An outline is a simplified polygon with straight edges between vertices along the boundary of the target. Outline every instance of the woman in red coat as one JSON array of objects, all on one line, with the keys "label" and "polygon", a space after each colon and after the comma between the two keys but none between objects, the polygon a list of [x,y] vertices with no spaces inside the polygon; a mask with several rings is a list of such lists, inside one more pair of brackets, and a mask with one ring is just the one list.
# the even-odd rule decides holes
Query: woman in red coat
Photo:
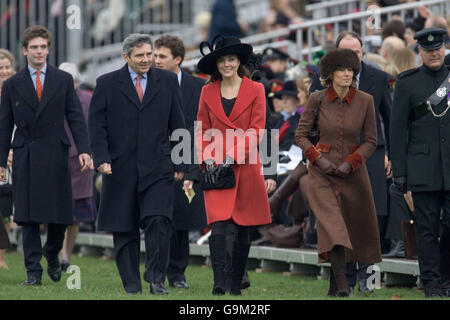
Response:
[{"label": "woman in red coat", "polygon": [[231,257],[232,262],[230,294],[241,295],[241,281],[245,268],[250,247],[249,234],[250,226],[269,224],[271,221],[267,194],[258,151],[258,145],[262,138],[266,115],[265,94],[263,85],[249,79],[244,65],[252,53],[251,45],[241,43],[238,38],[217,36],[212,43],[201,43],[201,51],[203,55],[203,45],[207,44],[211,51],[200,60],[198,65],[199,71],[212,76],[201,92],[196,133],[196,142],[198,157],[207,177],[216,177],[221,170],[232,166],[236,182],[234,188],[209,190],[204,192],[207,220],[212,232],[209,242],[214,278],[213,294],[220,295],[225,293],[226,234],[235,233]]}]

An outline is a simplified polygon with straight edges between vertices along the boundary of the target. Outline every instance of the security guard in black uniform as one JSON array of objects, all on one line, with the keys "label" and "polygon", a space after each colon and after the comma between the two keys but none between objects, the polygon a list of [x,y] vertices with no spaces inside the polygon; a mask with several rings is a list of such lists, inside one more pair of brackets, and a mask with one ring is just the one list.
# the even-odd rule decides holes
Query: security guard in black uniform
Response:
[{"label": "security guard in black uniform", "polygon": [[[449,257],[450,207],[450,68],[444,64],[445,51],[444,42],[446,31],[438,28],[428,28],[417,32],[414,36],[419,45],[419,54],[422,58],[423,63],[421,67],[406,71],[399,75],[395,91],[391,119],[391,157],[393,168],[394,182],[398,188],[404,192],[408,190],[412,191],[416,214],[416,220],[418,231],[419,264],[421,280],[423,284],[426,297],[436,297],[449,296],[450,292],[449,270],[445,270],[443,264]],[[444,234],[439,241],[440,216],[443,210],[443,220]]]}]

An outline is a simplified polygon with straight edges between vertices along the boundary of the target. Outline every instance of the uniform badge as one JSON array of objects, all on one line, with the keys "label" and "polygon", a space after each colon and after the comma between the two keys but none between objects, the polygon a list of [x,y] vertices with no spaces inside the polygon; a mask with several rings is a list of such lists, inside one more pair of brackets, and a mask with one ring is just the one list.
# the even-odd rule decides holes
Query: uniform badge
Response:
[{"label": "uniform badge", "polygon": [[443,87],[439,88],[436,92],[438,97],[440,98],[444,97],[447,93],[447,91],[446,87]]},{"label": "uniform badge", "polygon": [[435,40],[434,39],[433,35],[430,34],[427,39],[427,40],[431,42],[431,41]]}]

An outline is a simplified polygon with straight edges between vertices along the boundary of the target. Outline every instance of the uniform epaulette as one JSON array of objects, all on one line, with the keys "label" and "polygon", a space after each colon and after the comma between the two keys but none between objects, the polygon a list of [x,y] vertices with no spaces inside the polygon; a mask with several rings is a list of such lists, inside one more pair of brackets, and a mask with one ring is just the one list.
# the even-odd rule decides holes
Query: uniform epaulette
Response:
[{"label": "uniform epaulette", "polygon": [[420,68],[418,67],[416,68],[410,69],[405,71],[401,73],[397,76],[397,80],[404,78],[407,76],[408,76],[417,72]]}]

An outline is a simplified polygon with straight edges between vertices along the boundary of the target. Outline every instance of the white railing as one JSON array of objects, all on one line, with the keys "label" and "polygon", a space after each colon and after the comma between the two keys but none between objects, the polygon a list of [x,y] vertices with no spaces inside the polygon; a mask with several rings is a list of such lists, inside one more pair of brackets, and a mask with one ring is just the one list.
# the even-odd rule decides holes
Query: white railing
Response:
[{"label": "white railing", "polygon": [[305,10],[312,13],[312,19],[318,19],[335,16],[357,11],[364,11],[366,8],[366,4],[365,0],[329,0],[327,1],[322,1],[318,3],[306,5]]},{"label": "white railing", "polygon": [[[371,11],[365,11],[338,16],[304,22],[292,25],[288,27],[243,38],[241,40],[254,46],[278,46],[277,41],[284,40],[290,35],[295,32],[296,38],[295,46],[288,46],[287,54],[299,60],[306,60],[311,61],[313,53],[321,49],[325,43],[326,25],[333,25],[334,40],[337,37],[338,33],[344,30],[354,30],[354,24],[358,24],[363,27],[360,33],[363,40],[368,39],[366,25],[367,18],[377,14],[377,19],[390,21],[393,15],[397,14],[403,19],[411,9],[416,17],[417,15],[417,7],[424,5],[428,7],[433,13],[441,15],[445,17],[450,14],[450,0],[428,0],[380,8],[377,12]],[[187,58],[194,61],[186,61],[184,65],[195,65],[201,57],[199,50],[195,50],[187,54]]]}]

